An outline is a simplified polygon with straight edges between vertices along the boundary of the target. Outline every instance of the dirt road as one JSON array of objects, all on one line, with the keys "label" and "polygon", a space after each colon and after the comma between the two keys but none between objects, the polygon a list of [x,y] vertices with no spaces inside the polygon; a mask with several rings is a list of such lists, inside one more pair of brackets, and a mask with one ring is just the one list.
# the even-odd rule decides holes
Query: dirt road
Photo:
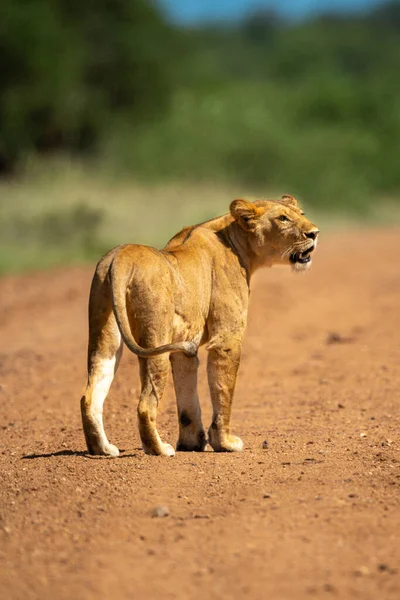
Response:
[{"label": "dirt road", "polygon": [[[343,598],[391,600],[400,599],[400,230],[346,232],[321,239],[311,273],[297,277],[286,268],[260,271],[252,283],[250,318],[233,410],[233,432],[244,438],[245,450],[242,454],[180,453],[169,459],[143,455],[135,422],[139,386],[136,359],[126,351],[105,409],[106,431],[123,452],[119,459],[88,458],[80,423],[79,401],[85,378],[86,338],[86,305],[92,270],[72,269],[0,280],[1,355],[0,360],[0,597],[5,600],[172,599],[306,599]],[[170,385],[160,412],[159,427],[165,439],[175,444],[177,431],[173,391]],[[202,352],[200,386],[205,425],[211,420]],[[165,504],[171,513],[166,518],[152,518],[152,509]]]}]

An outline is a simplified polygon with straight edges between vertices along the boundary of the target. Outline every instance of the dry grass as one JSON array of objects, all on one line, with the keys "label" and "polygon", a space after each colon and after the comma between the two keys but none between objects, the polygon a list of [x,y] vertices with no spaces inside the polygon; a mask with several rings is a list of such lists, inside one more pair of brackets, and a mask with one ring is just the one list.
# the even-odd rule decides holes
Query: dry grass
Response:
[{"label": "dry grass", "polygon": [[[139,184],[132,179],[114,177],[98,168],[63,160],[31,165],[22,180],[0,182],[0,206],[2,217],[0,228],[0,271],[6,272],[86,261],[94,261],[102,252],[115,245],[130,242],[148,244],[161,248],[173,234],[184,226],[205,220],[227,211],[231,200],[238,197],[275,197],[283,191],[238,189],[232,185],[172,183]],[[374,223],[381,225],[400,223],[400,208],[389,202],[380,202],[376,210],[366,210],[365,221],[334,213],[328,215],[314,210],[307,210],[311,217],[323,230]],[[96,222],[89,231],[88,220]]]}]

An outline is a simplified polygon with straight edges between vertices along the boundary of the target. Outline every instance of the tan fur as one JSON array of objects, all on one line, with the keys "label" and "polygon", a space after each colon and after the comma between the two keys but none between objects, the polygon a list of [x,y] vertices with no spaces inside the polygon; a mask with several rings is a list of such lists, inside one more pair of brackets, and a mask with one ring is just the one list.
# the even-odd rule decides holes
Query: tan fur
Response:
[{"label": "tan fur", "polygon": [[315,247],[318,230],[303,214],[294,198],[285,195],[280,201],[257,201],[235,200],[231,205],[229,214],[183,230],[173,237],[162,251],[139,245],[127,245],[114,248],[98,262],[91,289],[89,313],[88,384],[81,402],[83,426],[89,453],[118,456],[118,449],[109,443],[104,431],[102,417],[103,405],[121,357],[123,342],[139,357],[141,383],[142,387],[138,408],[139,431],[145,453],[171,456],[175,453],[172,446],[162,441],[156,427],[157,408],[164,391],[171,361],[178,408],[179,430],[178,450],[204,450],[206,439],[197,392],[198,346],[207,343],[208,355],[207,371],[214,416],[209,431],[209,442],[215,451],[236,451],[242,449],[242,441],[230,433],[231,408],[247,315],[250,277],[257,267],[291,263],[295,270],[305,270],[310,266],[308,252]]}]

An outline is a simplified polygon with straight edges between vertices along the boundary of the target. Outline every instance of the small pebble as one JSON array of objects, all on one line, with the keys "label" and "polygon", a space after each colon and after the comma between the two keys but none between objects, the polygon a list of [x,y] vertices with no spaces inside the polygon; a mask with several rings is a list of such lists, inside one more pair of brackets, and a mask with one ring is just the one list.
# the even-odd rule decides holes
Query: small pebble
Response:
[{"label": "small pebble", "polygon": [[170,513],[169,509],[167,506],[159,505],[155,507],[152,512],[152,517],[167,517]]},{"label": "small pebble", "polygon": [[268,441],[266,440],[264,440],[262,444],[262,448],[264,449],[268,449],[269,445]]},{"label": "small pebble", "polygon": [[326,344],[330,345],[335,344],[345,344],[353,342],[354,340],[352,337],[344,336],[337,332],[330,332],[327,336],[326,340]]},{"label": "small pebble", "polygon": [[368,576],[370,573],[370,571],[368,567],[363,565],[356,571],[356,575],[363,576]]}]

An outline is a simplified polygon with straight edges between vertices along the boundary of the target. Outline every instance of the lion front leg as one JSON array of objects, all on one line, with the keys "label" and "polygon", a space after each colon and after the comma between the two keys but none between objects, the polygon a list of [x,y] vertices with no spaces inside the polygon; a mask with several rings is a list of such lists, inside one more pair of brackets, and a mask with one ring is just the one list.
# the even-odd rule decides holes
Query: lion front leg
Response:
[{"label": "lion front leg", "polygon": [[224,452],[241,451],[243,448],[243,442],[239,437],[233,436],[230,432],[230,423],[232,400],[240,361],[241,347],[241,343],[235,340],[220,344],[216,347],[213,346],[209,351],[207,370],[210,392],[213,408],[213,418],[212,423],[209,429],[209,441],[214,450],[218,452]]},{"label": "lion front leg", "polygon": [[197,357],[188,357],[181,353],[177,353],[170,356],[172,368],[177,403],[179,426],[179,437],[176,449],[179,451],[204,451],[206,444],[206,436],[202,422],[201,413],[197,390],[197,375],[199,362]]}]

